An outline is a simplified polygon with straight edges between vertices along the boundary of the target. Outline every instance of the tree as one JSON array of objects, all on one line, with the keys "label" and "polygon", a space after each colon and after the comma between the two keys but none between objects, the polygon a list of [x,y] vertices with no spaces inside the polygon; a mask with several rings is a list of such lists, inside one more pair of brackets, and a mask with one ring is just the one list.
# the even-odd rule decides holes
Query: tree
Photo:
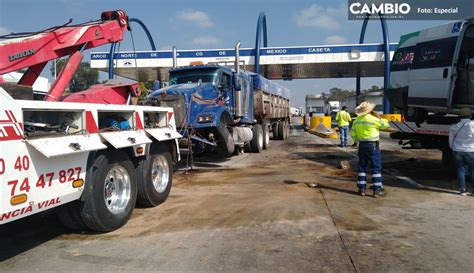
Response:
[{"label": "tree", "polygon": [[345,98],[355,95],[355,91],[351,90],[343,89],[345,90],[338,88],[334,87],[329,90],[329,101],[344,101]]},{"label": "tree", "polygon": [[[91,69],[89,63],[81,62],[79,66],[69,85],[69,90],[72,92],[76,92],[88,89],[92,85],[99,83],[99,72],[95,69]],[[56,70],[59,76],[60,71],[64,66],[67,60],[63,59],[59,59],[56,63]],[[51,73],[54,77],[54,63],[51,67]]]}]

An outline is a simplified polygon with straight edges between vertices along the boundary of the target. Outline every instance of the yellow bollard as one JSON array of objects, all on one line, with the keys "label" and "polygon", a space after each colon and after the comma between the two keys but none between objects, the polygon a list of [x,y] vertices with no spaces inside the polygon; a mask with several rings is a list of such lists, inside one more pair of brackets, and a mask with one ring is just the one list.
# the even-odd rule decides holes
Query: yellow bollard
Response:
[{"label": "yellow bollard", "polygon": [[389,121],[401,121],[401,114],[384,114],[382,115],[381,116],[381,117],[388,120]]}]

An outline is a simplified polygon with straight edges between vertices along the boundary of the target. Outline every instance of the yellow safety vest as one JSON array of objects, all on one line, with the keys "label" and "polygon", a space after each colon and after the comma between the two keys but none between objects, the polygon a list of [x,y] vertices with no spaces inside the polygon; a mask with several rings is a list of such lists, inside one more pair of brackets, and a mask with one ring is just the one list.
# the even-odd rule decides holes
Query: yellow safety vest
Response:
[{"label": "yellow safety vest", "polygon": [[340,110],[336,115],[336,121],[338,122],[338,126],[348,126],[350,124],[351,118],[350,114],[347,112],[343,110]]},{"label": "yellow safety vest", "polygon": [[365,114],[367,115],[362,115],[356,118],[352,125],[351,134],[353,141],[377,141],[380,139],[379,132],[380,129],[386,129],[390,127],[388,120],[384,119],[380,119],[370,114]]}]

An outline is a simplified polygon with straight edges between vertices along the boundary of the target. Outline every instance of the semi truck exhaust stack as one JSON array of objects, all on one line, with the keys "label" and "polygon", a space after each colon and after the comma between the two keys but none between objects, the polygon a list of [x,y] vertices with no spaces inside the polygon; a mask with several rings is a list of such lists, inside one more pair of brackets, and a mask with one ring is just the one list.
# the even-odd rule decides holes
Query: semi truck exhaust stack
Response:
[{"label": "semi truck exhaust stack", "polygon": [[176,68],[177,66],[177,50],[175,46],[173,46],[172,51],[173,68]]},{"label": "semi truck exhaust stack", "polygon": [[234,106],[235,116],[238,117],[243,117],[244,115],[243,103],[242,86],[241,87],[242,82],[240,80],[240,56],[239,52],[240,48],[240,42],[238,42],[235,47],[235,66],[236,72],[234,76]]}]

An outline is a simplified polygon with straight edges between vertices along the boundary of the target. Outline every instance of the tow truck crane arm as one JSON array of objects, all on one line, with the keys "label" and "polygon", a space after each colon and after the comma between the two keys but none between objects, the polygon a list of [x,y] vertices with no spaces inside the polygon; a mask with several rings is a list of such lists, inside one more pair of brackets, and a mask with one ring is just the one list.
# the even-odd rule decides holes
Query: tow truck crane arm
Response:
[{"label": "tow truck crane arm", "polygon": [[46,65],[48,61],[69,55],[68,61],[58,75],[45,99],[49,101],[67,101],[97,103],[125,104],[129,99],[129,95],[138,96],[140,92],[137,84],[115,84],[95,85],[91,89],[80,92],[68,97],[61,97],[79,66],[83,57],[82,50],[97,47],[105,44],[118,42],[122,41],[125,31],[130,29],[128,16],[123,10],[103,12],[100,20],[76,25],[70,25],[71,19],[66,25],[49,28],[43,31],[32,33],[19,33],[0,36],[0,51],[0,75],[22,69],[28,68],[18,83],[19,85],[32,86]]}]

